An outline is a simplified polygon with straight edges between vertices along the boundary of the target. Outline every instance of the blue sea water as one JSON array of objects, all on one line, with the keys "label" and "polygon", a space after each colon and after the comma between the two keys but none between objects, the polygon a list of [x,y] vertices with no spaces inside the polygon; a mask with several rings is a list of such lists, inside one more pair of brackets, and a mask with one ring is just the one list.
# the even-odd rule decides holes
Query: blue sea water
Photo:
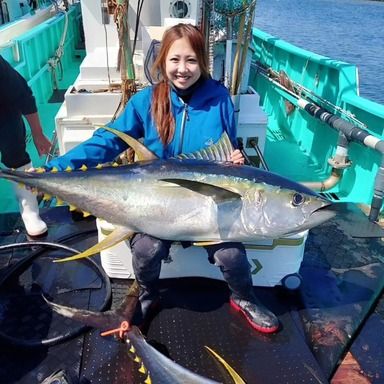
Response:
[{"label": "blue sea water", "polygon": [[384,2],[365,0],[257,0],[254,26],[266,32],[307,50],[356,65],[359,69],[360,95],[371,100],[384,104],[384,72],[383,68],[384,62]]}]

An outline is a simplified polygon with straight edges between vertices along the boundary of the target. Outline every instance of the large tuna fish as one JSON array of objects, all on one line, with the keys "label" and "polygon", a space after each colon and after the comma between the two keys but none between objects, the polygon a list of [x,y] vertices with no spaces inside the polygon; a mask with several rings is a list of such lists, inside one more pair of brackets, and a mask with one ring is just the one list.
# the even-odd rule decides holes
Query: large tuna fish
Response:
[{"label": "large tuna fish", "polygon": [[[10,170],[2,170],[0,176],[33,187],[48,194],[56,196],[69,204],[115,225],[117,229],[106,239],[102,245],[81,256],[88,255],[111,246],[137,232],[143,232],[163,239],[187,241],[203,244],[226,241],[250,242],[262,238],[276,238],[297,233],[320,224],[334,215],[330,210],[323,209],[331,204],[316,193],[300,184],[275,174],[254,167],[237,165],[227,162],[210,161],[213,159],[228,159],[228,140],[224,136],[221,141],[210,149],[187,156],[177,159],[140,161],[128,166],[96,168],[66,172],[27,173]],[[130,138],[129,143],[140,154],[146,151]],[[140,158],[155,158],[147,154]]]}]

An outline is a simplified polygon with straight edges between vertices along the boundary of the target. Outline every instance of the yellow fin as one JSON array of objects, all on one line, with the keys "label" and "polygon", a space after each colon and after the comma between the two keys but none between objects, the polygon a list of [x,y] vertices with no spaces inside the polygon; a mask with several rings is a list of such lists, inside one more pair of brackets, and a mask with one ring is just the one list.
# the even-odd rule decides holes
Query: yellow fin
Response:
[{"label": "yellow fin", "polygon": [[134,358],[134,362],[139,363],[143,362],[142,361],[141,359],[137,354]]},{"label": "yellow fin", "polygon": [[54,260],[54,262],[63,262],[75,260],[91,256],[101,251],[109,248],[131,237],[135,233],[124,227],[118,227],[100,242],[88,249],[81,253],[77,255],[61,259]]},{"label": "yellow fin", "polygon": [[246,383],[234,369],[217,353],[212,349],[207,346],[204,347],[223,365],[228,372],[232,378],[235,384],[246,384]]},{"label": "yellow fin", "polygon": [[145,374],[147,373],[147,370],[143,363],[141,361],[141,365],[139,369],[138,370],[140,373]]},{"label": "yellow fin", "polygon": [[43,201],[50,201],[52,198],[52,196],[48,194],[44,193],[43,197]]},{"label": "yellow fin", "polygon": [[203,241],[199,242],[193,242],[192,244],[195,246],[200,246],[202,247],[207,246],[214,245],[222,243],[222,241]]},{"label": "yellow fin", "polygon": [[158,157],[141,143],[137,140],[130,136],[122,132],[112,128],[104,126],[103,128],[112,133],[116,135],[121,139],[134,150],[137,157],[139,161],[146,160],[151,160],[158,159]]}]

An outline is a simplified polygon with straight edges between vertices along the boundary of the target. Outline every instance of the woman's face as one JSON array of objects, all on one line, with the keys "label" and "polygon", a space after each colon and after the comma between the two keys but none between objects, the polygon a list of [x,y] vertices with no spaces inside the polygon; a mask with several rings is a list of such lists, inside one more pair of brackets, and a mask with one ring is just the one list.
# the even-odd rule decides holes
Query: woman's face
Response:
[{"label": "woman's face", "polygon": [[174,86],[180,89],[187,89],[195,83],[200,78],[201,72],[196,55],[189,42],[186,38],[180,38],[173,43],[170,48],[166,57],[166,64],[165,68],[167,77],[172,82]]}]

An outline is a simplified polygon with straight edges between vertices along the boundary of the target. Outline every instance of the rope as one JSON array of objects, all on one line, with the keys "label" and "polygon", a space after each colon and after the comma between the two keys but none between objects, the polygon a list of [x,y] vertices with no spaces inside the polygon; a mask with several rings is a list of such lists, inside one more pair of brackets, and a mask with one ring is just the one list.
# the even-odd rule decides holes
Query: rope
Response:
[{"label": "rope", "polygon": [[112,120],[116,119],[115,118],[124,107],[132,95],[136,93],[135,72],[133,63],[132,52],[130,44],[128,16],[129,0],[117,0],[117,5],[114,14],[114,21],[117,27],[119,44],[117,66],[117,70],[121,72],[121,76],[122,84],[121,83],[122,97],[119,106],[114,115]]},{"label": "rope", "polygon": [[53,87],[56,91],[58,88],[58,81],[56,71],[57,67],[59,67],[59,72],[60,74],[59,81],[61,81],[63,77],[63,68],[61,59],[64,53],[64,46],[66,38],[68,27],[68,13],[64,10],[59,9],[59,7],[56,1],[53,1],[56,11],[63,14],[65,19],[64,24],[64,28],[62,36],[58,47],[56,51],[54,56],[49,59],[48,60],[49,69],[52,73],[52,78],[54,86]]}]

